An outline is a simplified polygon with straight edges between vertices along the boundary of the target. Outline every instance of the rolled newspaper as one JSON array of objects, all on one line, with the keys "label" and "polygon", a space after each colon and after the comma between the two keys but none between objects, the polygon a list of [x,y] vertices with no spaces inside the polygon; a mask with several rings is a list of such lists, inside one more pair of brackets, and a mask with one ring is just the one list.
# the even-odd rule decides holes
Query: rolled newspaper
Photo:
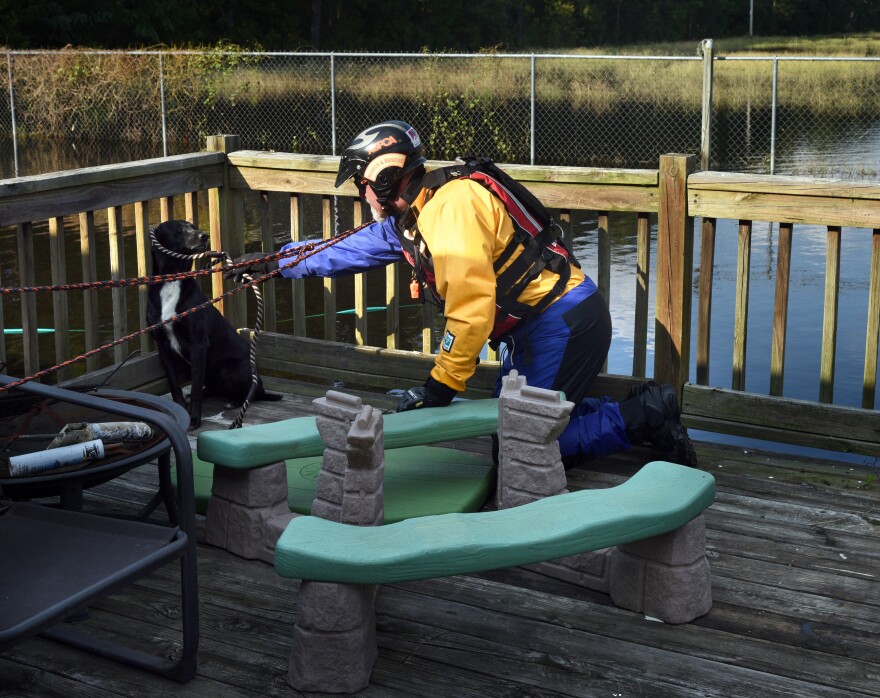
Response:
[{"label": "rolled newspaper", "polygon": [[101,423],[73,423],[65,425],[60,434],[48,445],[49,449],[100,439],[105,443],[128,442],[142,442],[149,441],[153,436],[152,428],[144,422],[105,422]]},{"label": "rolled newspaper", "polygon": [[37,474],[48,470],[100,460],[105,456],[104,443],[99,439],[89,441],[68,446],[9,457],[9,469],[11,477],[18,477]]}]

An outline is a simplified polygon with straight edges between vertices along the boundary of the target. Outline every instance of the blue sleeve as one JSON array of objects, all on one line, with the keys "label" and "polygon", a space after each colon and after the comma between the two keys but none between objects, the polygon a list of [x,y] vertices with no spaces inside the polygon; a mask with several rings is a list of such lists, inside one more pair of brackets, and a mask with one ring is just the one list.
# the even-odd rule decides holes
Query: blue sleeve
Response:
[{"label": "blue sleeve", "polygon": [[[394,217],[390,217],[383,223],[375,222],[337,243],[326,246],[317,253],[313,253],[294,266],[294,257],[278,260],[283,276],[287,278],[302,278],[307,276],[334,277],[362,272],[389,264],[402,258],[401,246],[396,233]],[[303,245],[318,241],[288,243],[282,247],[280,251],[296,250]]]}]

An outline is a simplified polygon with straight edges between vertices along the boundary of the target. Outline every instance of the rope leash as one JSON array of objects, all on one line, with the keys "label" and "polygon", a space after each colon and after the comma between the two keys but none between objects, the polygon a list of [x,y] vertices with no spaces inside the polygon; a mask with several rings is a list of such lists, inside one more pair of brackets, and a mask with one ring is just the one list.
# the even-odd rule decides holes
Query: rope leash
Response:
[{"label": "rope leash", "polygon": [[78,356],[51,367],[39,371],[29,376],[7,384],[0,386],[0,393],[13,389],[33,380],[50,375],[58,370],[88,358],[113,347],[133,339],[141,335],[182,319],[219,302],[226,297],[233,295],[280,274],[280,270],[275,270],[263,276],[258,277],[238,287],[225,292],[219,296],[208,300],[181,313],[137,331],[128,334],[99,347],[85,352]]},{"label": "rope leash", "polygon": [[[308,242],[295,249],[284,252],[277,252],[243,262],[232,262],[220,267],[206,267],[201,269],[169,274],[90,282],[82,282],[60,285],[45,285],[25,287],[0,287],[0,294],[18,294],[22,293],[68,291],[141,286],[209,275],[217,273],[226,273],[252,264],[294,258],[294,261],[288,266],[293,266],[310,257],[321,252],[358,231],[365,226],[360,226],[325,240]],[[198,253],[200,256],[229,257],[225,252]]]},{"label": "rope leash", "polygon": [[[227,263],[218,268],[209,265],[202,269],[172,274],[147,276],[105,281],[26,287],[0,287],[0,293],[10,293],[47,292],[140,286],[197,277],[217,273],[226,273],[256,264],[293,258],[289,266],[293,266],[345,239],[367,226],[368,222],[327,239],[306,243],[285,252],[281,251],[235,263],[226,252],[207,251],[193,255],[184,255],[167,249],[157,242],[151,228],[150,233],[151,241],[162,253],[184,260],[208,258],[225,260]],[[256,278],[246,273],[241,273],[244,283],[181,313],[126,335],[94,349],[16,381],[0,387],[0,393],[11,390],[33,380],[45,377],[61,369],[89,358],[109,349],[189,316],[248,288],[253,288],[257,300],[257,321],[251,338],[249,359],[252,371],[252,384],[238,417],[229,428],[240,428],[245,413],[256,390],[258,383],[255,348],[263,320],[263,307],[262,296],[257,286],[269,279],[281,275],[280,267]]]}]

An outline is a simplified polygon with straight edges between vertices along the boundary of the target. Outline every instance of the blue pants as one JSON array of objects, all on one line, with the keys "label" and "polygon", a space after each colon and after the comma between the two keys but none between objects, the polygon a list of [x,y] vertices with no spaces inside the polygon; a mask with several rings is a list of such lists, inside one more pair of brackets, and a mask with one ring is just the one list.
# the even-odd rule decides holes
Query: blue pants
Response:
[{"label": "blue pants", "polygon": [[514,369],[526,378],[530,386],[562,391],[567,399],[575,403],[569,424],[559,438],[562,457],[578,454],[597,457],[629,448],[630,444],[618,404],[606,398],[587,398],[586,393],[605,362],[611,342],[611,321],[607,303],[590,278],[585,278],[584,282],[549,306],[542,314],[523,323],[506,339],[500,373],[495,391],[496,397],[500,392],[502,377]]}]

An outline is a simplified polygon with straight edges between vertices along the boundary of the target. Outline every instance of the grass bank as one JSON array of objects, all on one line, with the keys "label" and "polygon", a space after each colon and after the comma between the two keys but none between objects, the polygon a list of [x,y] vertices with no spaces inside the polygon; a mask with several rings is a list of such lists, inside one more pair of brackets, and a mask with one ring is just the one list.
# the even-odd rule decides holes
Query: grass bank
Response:
[{"label": "grass bank", "polygon": [[[714,42],[716,61],[715,97],[718,108],[735,109],[770,107],[773,58],[780,58],[778,100],[788,108],[848,115],[878,114],[880,109],[880,61],[821,61],[830,57],[855,59],[880,57],[880,32],[854,36],[733,38]],[[602,112],[622,103],[670,103],[687,110],[700,107],[702,68],[698,61],[663,60],[663,57],[697,56],[697,41],[618,47],[591,47],[563,53],[547,51],[555,56],[573,56],[538,59],[536,67],[536,91],[540,101],[568,102],[574,108]],[[348,57],[336,54],[336,88],[361,100],[387,100],[389,88],[404,99],[430,101],[463,98],[466,103],[484,104],[513,99],[528,99],[530,92],[530,58],[486,52],[479,58],[458,58],[439,55],[385,58]],[[299,65],[290,64],[288,69],[277,68],[278,59],[269,59],[276,67],[268,70],[263,59],[225,75],[217,90],[222,94],[248,94],[253,98],[274,98],[290,92],[292,85],[303,91],[330,89],[325,66],[321,72],[304,73]],[[644,60],[619,60],[624,56],[638,56]]]},{"label": "grass bank", "polygon": [[[13,81],[20,137],[51,137],[61,132],[84,137],[130,140],[149,139],[162,119],[160,81],[164,86],[164,103],[171,131],[199,139],[219,121],[235,123],[234,111],[245,111],[250,118],[260,110],[273,110],[286,120],[292,101],[307,104],[315,119],[326,121],[329,115],[330,74],[327,57],[302,54],[293,56],[253,55],[222,43],[198,53],[166,51],[160,64],[158,55],[64,51],[15,56]],[[736,111],[769,109],[772,97],[773,57],[779,57],[778,103],[781,108],[845,118],[876,118],[880,111],[880,61],[783,60],[808,56],[866,58],[880,57],[880,32],[860,35],[806,38],[765,37],[716,40],[714,101],[717,110]],[[431,131],[467,117],[475,129],[498,128],[498,142],[509,140],[500,131],[511,110],[528,111],[531,91],[529,56],[514,56],[487,52],[476,58],[430,55],[360,57],[335,54],[337,105],[361,108],[367,105],[396,110],[395,100],[428,116]],[[630,124],[646,112],[666,111],[685,116],[700,112],[703,65],[696,58],[697,41],[618,47],[591,47],[536,60],[536,90],[539,108],[566,114],[613,115],[632,113]],[[639,56],[642,60],[621,60],[615,56]],[[696,59],[688,61],[668,59],[685,56]]]}]

